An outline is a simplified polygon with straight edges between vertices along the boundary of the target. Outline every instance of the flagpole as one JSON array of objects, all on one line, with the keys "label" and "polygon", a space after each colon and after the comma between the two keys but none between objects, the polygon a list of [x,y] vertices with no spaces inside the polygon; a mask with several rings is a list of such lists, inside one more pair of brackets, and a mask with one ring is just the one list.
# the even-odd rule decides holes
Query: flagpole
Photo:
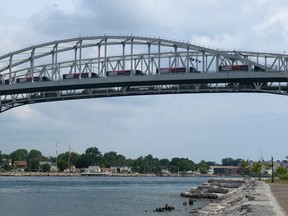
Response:
[{"label": "flagpole", "polygon": [[57,146],[58,148],[57,140],[56,143],[56,172],[58,172],[57,157],[58,159],[58,151]]},{"label": "flagpole", "polygon": [[70,173],[71,171],[70,161],[71,153],[71,146],[69,142],[69,151],[68,155],[69,153],[68,158],[68,167]]}]

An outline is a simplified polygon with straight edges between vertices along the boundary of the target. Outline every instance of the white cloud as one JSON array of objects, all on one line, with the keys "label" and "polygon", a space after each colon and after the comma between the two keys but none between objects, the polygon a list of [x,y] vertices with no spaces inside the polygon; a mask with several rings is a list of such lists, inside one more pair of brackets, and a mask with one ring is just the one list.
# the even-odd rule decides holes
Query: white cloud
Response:
[{"label": "white cloud", "polygon": [[[133,158],[150,153],[156,156],[169,158],[175,156],[191,157],[192,160],[198,161],[202,159],[219,161],[227,156],[258,159],[260,152],[268,158],[272,153],[281,160],[286,156],[284,144],[288,137],[283,129],[287,120],[287,98],[282,96],[259,94],[200,94],[193,95],[149,96],[96,99],[29,105],[10,110],[0,115],[0,129],[5,135],[0,144],[0,151],[9,153],[22,145],[28,148],[38,148],[46,155],[54,155],[56,142],[58,142],[59,152],[67,150],[70,143],[74,151],[82,153],[89,146],[97,146],[102,152],[115,151]],[[25,2],[14,0],[0,5],[2,19],[0,20],[1,54],[35,44],[62,38],[103,33],[124,33],[157,36],[189,41],[222,49],[266,50],[270,51],[285,50],[288,42],[287,35],[288,18],[287,13],[288,7],[285,0],[274,1],[260,0],[255,1],[243,0],[232,3],[228,0],[203,1],[189,0],[163,0],[159,1],[147,0],[135,1],[129,0],[111,1],[55,1],[44,2],[30,0]],[[274,148],[276,142],[278,147]]]}]

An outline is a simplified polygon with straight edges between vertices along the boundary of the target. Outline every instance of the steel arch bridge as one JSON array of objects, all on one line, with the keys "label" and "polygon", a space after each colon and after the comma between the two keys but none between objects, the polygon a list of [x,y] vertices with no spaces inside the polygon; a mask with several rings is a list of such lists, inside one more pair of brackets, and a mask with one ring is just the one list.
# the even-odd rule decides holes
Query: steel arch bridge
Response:
[{"label": "steel arch bridge", "polygon": [[225,51],[198,45],[183,41],[178,41],[156,37],[149,37],[130,35],[97,35],[99,36],[80,37],[49,42],[35,45],[0,56],[0,113],[12,108],[27,104],[54,101],[103,97],[119,96],[165,94],[198,93],[251,92],[270,93],[288,95],[288,55],[279,53],[253,52],[235,50]]}]

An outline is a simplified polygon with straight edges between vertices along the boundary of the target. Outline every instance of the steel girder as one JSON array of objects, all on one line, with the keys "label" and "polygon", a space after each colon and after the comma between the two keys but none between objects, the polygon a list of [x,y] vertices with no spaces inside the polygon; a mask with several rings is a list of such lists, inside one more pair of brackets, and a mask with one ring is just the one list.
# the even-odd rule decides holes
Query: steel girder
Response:
[{"label": "steel girder", "polygon": [[[97,35],[99,36],[80,37],[43,43],[12,52],[0,57],[0,112],[26,104],[62,100],[101,97],[152,94],[216,92],[260,92],[282,94],[287,95],[287,61],[288,57],[286,54],[274,53],[238,51],[226,51],[198,45],[182,41],[178,41],[156,37],[147,37],[131,35]],[[248,71],[219,71],[219,66],[231,66],[233,65],[247,65]],[[157,69],[166,68],[181,68],[186,68],[185,73],[169,74],[163,74],[157,73]],[[117,70],[131,70],[129,76],[107,77],[107,71],[115,71]],[[66,74],[78,74],[77,79],[65,80]],[[83,78],[82,74],[96,74],[96,78],[87,75],[89,79]],[[144,76],[137,76],[136,70],[141,71]],[[257,67],[257,72],[250,69]],[[193,68],[192,74],[189,68]]]}]

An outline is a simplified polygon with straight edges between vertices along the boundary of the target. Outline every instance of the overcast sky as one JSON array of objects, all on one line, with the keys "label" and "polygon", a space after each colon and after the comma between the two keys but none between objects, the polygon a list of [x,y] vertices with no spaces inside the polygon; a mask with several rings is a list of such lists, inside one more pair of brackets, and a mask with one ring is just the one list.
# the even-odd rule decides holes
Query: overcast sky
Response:
[{"label": "overcast sky", "polygon": [[[72,151],[82,154],[89,147],[98,147],[102,153],[113,151],[133,159],[150,154],[159,158],[185,157],[198,163],[202,160],[219,162],[226,157],[259,160],[270,160],[272,155],[276,160],[283,160],[288,154],[287,144],[288,140],[288,97],[268,94],[246,94],[199,94],[108,98],[46,103],[23,106],[0,114],[0,150],[8,155],[13,151],[20,148],[40,150],[45,156],[55,156],[57,143],[59,153],[67,152],[70,144]],[[165,37],[178,40],[183,40],[216,48],[231,50],[272,51],[282,53],[288,51],[288,7],[287,0],[241,0],[237,1],[225,0],[116,0],[51,0],[47,1],[27,0],[10,0],[1,2],[0,37],[0,55],[29,46],[58,39],[107,33],[114,34],[132,34]]]}]

